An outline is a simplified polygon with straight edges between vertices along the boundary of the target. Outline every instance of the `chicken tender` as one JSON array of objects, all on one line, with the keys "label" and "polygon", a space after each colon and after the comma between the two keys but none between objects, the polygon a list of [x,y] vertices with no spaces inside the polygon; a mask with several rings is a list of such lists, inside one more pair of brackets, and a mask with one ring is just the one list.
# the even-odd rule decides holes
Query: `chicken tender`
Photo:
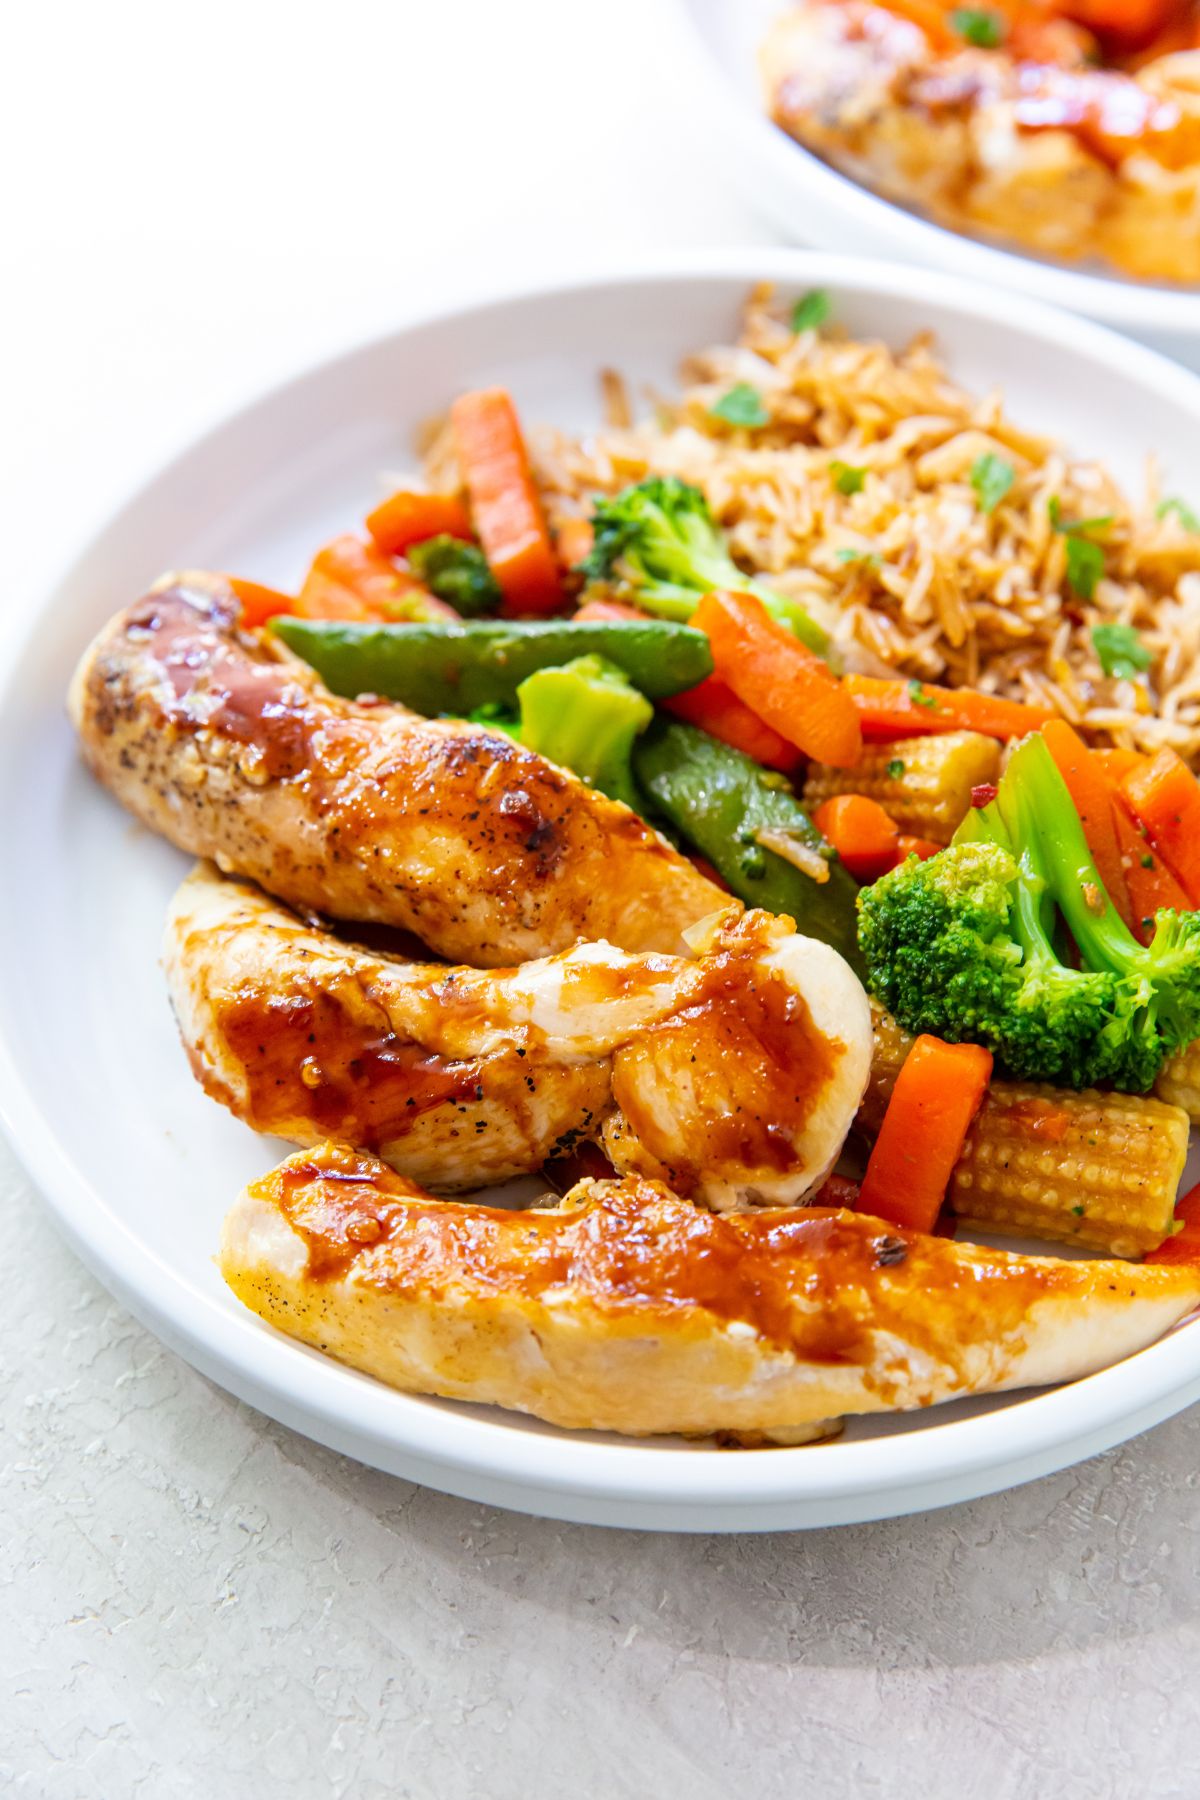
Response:
[{"label": "chicken tender", "polygon": [[193,855],[211,857],[223,870],[250,878],[293,907],[410,930],[438,954],[490,967],[554,953],[583,938],[606,939],[629,951],[680,951],[684,929],[723,903],[723,895],[634,813],[504,736],[464,723],[428,720],[389,704],[365,705],[336,698],[273,638],[239,630],[240,603],[223,576],[171,576],[107,626],[85,653],[72,684],[69,709],[89,768],[139,820]]},{"label": "chicken tender", "polygon": [[193,1069],[208,1092],[254,1128],[309,1145],[333,1135],[372,1150],[409,1177],[443,1191],[477,1187],[524,1172],[602,1132],[616,1166],[662,1175],[687,1196],[718,1207],[798,1201],[825,1177],[841,1148],[870,1074],[872,1035],[867,999],[849,967],[830,948],[795,935],[785,919],[728,909],[705,928],[703,953],[694,958],[628,954],[602,942],[498,972],[406,962],[357,947],[307,925],[257,890],[203,865],[178,889],[168,920],[163,954],[173,1006]]},{"label": "chicken tender", "polygon": [[564,1427],[638,1434],[736,1432],[801,1442],[841,1415],[918,1408],[966,1395],[1074,1379],[1108,1365],[1152,1342],[1200,1302],[1200,1267],[1069,1261],[999,1252],[893,1228],[867,1216],[827,1208],[715,1216],[640,1178],[582,1182],[555,1208],[508,1212],[433,1199],[371,1157],[333,1144],[295,1155],[246,1189],[225,1220],[219,1263],[233,1292],[266,1322],[401,1390],[510,1407]]}]

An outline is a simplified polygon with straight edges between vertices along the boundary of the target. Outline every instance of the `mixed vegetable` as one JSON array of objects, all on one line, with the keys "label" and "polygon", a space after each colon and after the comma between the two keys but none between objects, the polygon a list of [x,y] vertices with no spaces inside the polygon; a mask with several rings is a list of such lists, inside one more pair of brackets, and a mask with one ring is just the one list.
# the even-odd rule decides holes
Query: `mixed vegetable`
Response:
[{"label": "mixed vegetable", "polygon": [[[900,1225],[932,1230],[946,1205],[976,1226],[1073,1239],[1118,1254],[1200,1255],[1200,1201],[1189,1195],[1171,1228],[1190,1115],[1200,1117],[1200,785],[1176,755],[1092,749],[1052,711],[981,691],[839,670],[822,620],[738,567],[704,494],[676,477],[652,477],[596,499],[591,515],[550,532],[517,414],[509,394],[495,388],[460,396],[449,413],[460,482],[455,492],[396,491],[366,517],[364,535],[344,535],[320,549],[295,597],[238,579],[245,628],[270,628],[339,694],[380,694],[427,715],[468,719],[509,735],[645,817],[742,902],[792,917],[799,930],[832,944],[862,976],[876,1004],[876,1070],[858,1123],[869,1154],[860,1188],[843,1181],[839,1196]],[[1116,627],[1097,652],[1136,676],[1139,646]],[[1053,522],[1092,551],[1091,522]],[[1066,578],[1083,580],[1078,554]],[[860,473],[837,463],[837,481]]]}]

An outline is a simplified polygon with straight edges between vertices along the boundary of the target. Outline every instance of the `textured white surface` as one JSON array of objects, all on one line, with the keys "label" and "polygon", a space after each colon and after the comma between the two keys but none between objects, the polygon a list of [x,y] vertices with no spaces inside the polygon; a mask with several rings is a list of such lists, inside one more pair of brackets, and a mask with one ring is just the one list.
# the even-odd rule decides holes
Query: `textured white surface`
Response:
[{"label": "textured white surface", "polygon": [[[0,1147],[0,1228],[9,1266],[0,1324],[0,1792],[65,1800],[276,1800],[546,1796],[902,1795],[1065,1799],[1200,1793],[1199,1412],[1084,1468],[992,1500],[917,1520],[781,1539],[670,1539],[568,1527],[483,1511],[358,1468],[265,1422],[193,1374],[115,1306],[59,1242],[24,1179]],[[0,484],[7,526],[2,628],[63,554],[65,532],[91,523],[135,472],[242,391],[360,331],[401,318],[495,263],[536,271],[613,247],[762,238],[726,184],[718,134],[689,119],[653,61],[669,41],[654,0],[612,0],[601,10],[525,1],[313,8],[214,0],[201,11],[120,0],[101,8],[8,8],[0,32],[5,67],[19,70],[0,113],[0,155],[12,181],[0,241],[0,389],[8,428],[0,437]],[[585,148],[577,161],[542,153],[573,125]]]}]

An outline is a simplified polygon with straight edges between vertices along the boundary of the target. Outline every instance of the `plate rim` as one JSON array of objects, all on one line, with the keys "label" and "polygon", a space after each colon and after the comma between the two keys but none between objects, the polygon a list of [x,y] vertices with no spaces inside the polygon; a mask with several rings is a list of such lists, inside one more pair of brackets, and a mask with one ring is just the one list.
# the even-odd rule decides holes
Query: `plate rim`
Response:
[{"label": "plate rim", "polygon": [[724,67],[697,18],[695,0],[671,0],[679,30],[689,43],[700,79],[711,96],[720,96],[722,115],[736,132],[747,162],[766,178],[740,182],[752,205],[790,235],[796,234],[792,207],[784,207],[781,190],[788,187],[796,201],[817,194],[824,205],[854,219],[854,229],[882,244],[890,256],[912,258],[917,265],[980,282],[997,281],[1014,293],[1067,309],[1076,308],[1093,321],[1128,330],[1169,334],[1200,346],[1200,289],[1092,272],[970,236],[892,200],[835,168],[789,135],[753,105]]},{"label": "plate rim", "polygon": [[[1134,1434],[1200,1396],[1200,1332],[1173,1334],[1107,1370],[1024,1400],[1005,1414],[1020,1423],[1018,1446],[995,1451],[996,1414],[930,1425],[919,1431],[839,1446],[835,1457],[811,1448],[740,1456],[608,1441],[566,1431],[516,1430],[504,1413],[483,1419],[464,1408],[400,1394],[267,1328],[251,1314],[232,1313],[162,1261],[117,1214],[57,1141],[51,1119],[25,1081],[4,1013],[0,1010],[0,1123],[38,1193],[88,1268],[163,1340],[225,1387],[296,1430],[398,1474],[419,1463],[430,1483],[481,1498],[503,1486],[518,1496],[503,1502],[561,1516],[680,1529],[749,1529],[757,1522],[821,1525],[902,1513],[905,1493],[921,1493],[914,1506],[945,1503],[1051,1472]],[[990,291],[955,275],[822,251],[750,247],[735,250],[658,253],[524,284],[495,284],[486,294],[432,307],[388,330],[351,335],[337,348],[301,361],[291,373],[256,386],[241,404],[220,408],[125,486],[100,523],[42,586],[21,630],[9,637],[0,683],[0,746],[17,712],[22,672],[61,594],[75,585],[105,539],[187,458],[305,382],[433,326],[485,316],[501,305],[540,305],[557,295],[709,279],[750,287],[756,280],[827,286],[939,305],[1122,360],[1130,374],[1174,404],[1189,404],[1200,426],[1200,379],[1155,351],[1043,302]]]}]

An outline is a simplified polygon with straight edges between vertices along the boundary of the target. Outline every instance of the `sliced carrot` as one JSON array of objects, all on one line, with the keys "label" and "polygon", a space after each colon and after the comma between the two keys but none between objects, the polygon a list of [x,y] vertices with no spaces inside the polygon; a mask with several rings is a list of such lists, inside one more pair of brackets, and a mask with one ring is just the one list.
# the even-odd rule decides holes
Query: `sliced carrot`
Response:
[{"label": "sliced carrot", "polygon": [[1114,817],[1115,796],[1112,784],[1081,738],[1064,720],[1050,720],[1042,727],[1042,735],[1062,776],[1083,826],[1085,835],[1106,890],[1124,922],[1131,926],[1133,917]]},{"label": "sliced carrot", "polygon": [[949,1044],[929,1035],[918,1036],[899,1073],[862,1184],[859,1208],[898,1226],[928,1232],[934,1227],[954,1168],[991,1077],[993,1057],[985,1048],[968,1044]]},{"label": "sliced carrot", "polygon": [[464,504],[455,496],[398,490],[368,514],[365,523],[370,536],[382,551],[391,556],[400,555],[412,545],[436,536],[445,535],[470,541],[473,537],[470,519]]},{"label": "sliced carrot", "polygon": [[1152,848],[1144,830],[1134,816],[1122,794],[1118,790],[1113,814],[1131,906],[1131,929],[1142,942],[1147,943],[1153,935],[1157,911],[1165,907],[1183,911],[1191,910],[1187,894],[1163,861]]},{"label": "sliced carrot", "polygon": [[580,621],[589,621],[644,620],[650,616],[636,608],[621,602],[609,600],[592,599],[579,606],[573,616]]},{"label": "sliced carrot", "polygon": [[[794,771],[800,759],[796,746],[765,722],[732,691],[725,681],[714,675],[694,687],[659,702],[663,709],[684,720],[699,727],[767,767],[785,773]],[[586,607],[576,616],[583,617]]]},{"label": "sliced carrot", "polygon": [[1200,1183],[1177,1201],[1174,1216],[1175,1230],[1158,1248],[1147,1254],[1143,1261],[1150,1264],[1174,1264],[1200,1261]]},{"label": "sliced carrot", "polygon": [[505,389],[496,388],[465,393],[452,404],[450,416],[458,456],[478,537],[504,597],[504,611],[510,615],[552,613],[562,605],[560,573],[532,475],[528,454],[512,399]]},{"label": "sliced carrot", "polygon": [[560,523],[554,534],[554,547],[559,564],[566,572],[574,569],[587,558],[593,548],[594,532],[591,521],[585,518],[567,518]]},{"label": "sliced carrot", "polygon": [[895,864],[905,861],[910,855],[915,855],[921,860],[926,860],[940,853],[946,846],[914,835],[901,834],[897,839]]},{"label": "sliced carrot", "polygon": [[1104,773],[1111,783],[1118,786],[1125,775],[1132,770],[1143,766],[1149,759],[1137,752],[1120,749],[1094,749],[1091,754],[1097,765]]},{"label": "sliced carrot", "polygon": [[1163,749],[1145,766],[1131,771],[1121,780],[1121,791],[1137,820],[1144,827],[1153,846],[1183,888],[1193,908],[1200,905],[1200,785],[1180,757],[1172,749]]},{"label": "sliced carrot", "polygon": [[872,883],[895,864],[900,833],[895,823],[880,804],[865,796],[852,794],[832,797],[817,807],[811,821],[834,848],[849,871],[860,883]]},{"label": "sliced carrot", "polygon": [[864,735],[875,740],[966,729],[1003,740],[1023,736],[1055,717],[1054,711],[963,688],[949,689],[914,680],[906,681],[847,674],[843,683],[859,714]]},{"label": "sliced carrot", "polygon": [[255,629],[266,623],[271,617],[295,612],[297,607],[296,598],[264,585],[237,577],[229,577],[230,585],[241,601],[242,609],[241,623],[244,629]]},{"label": "sliced carrot", "polygon": [[314,559],[294,608],[300,616],[321,620],[380,621],[442,617],[457,618],[455,610],[429,593],[415,578],[402,572],[377,546],[347,533],[324,546]]},{"label": "sliced carrot", "polygon": [[692,617],[692,624],[708,634],[716,673],[748,708],[781,736],[813,759],[838,767],[851,767],[861,758],[862,737],[855,709],[843,686],[825,663],[768,614],[761,601],[754,595],[719,591],[703,595]]}]

